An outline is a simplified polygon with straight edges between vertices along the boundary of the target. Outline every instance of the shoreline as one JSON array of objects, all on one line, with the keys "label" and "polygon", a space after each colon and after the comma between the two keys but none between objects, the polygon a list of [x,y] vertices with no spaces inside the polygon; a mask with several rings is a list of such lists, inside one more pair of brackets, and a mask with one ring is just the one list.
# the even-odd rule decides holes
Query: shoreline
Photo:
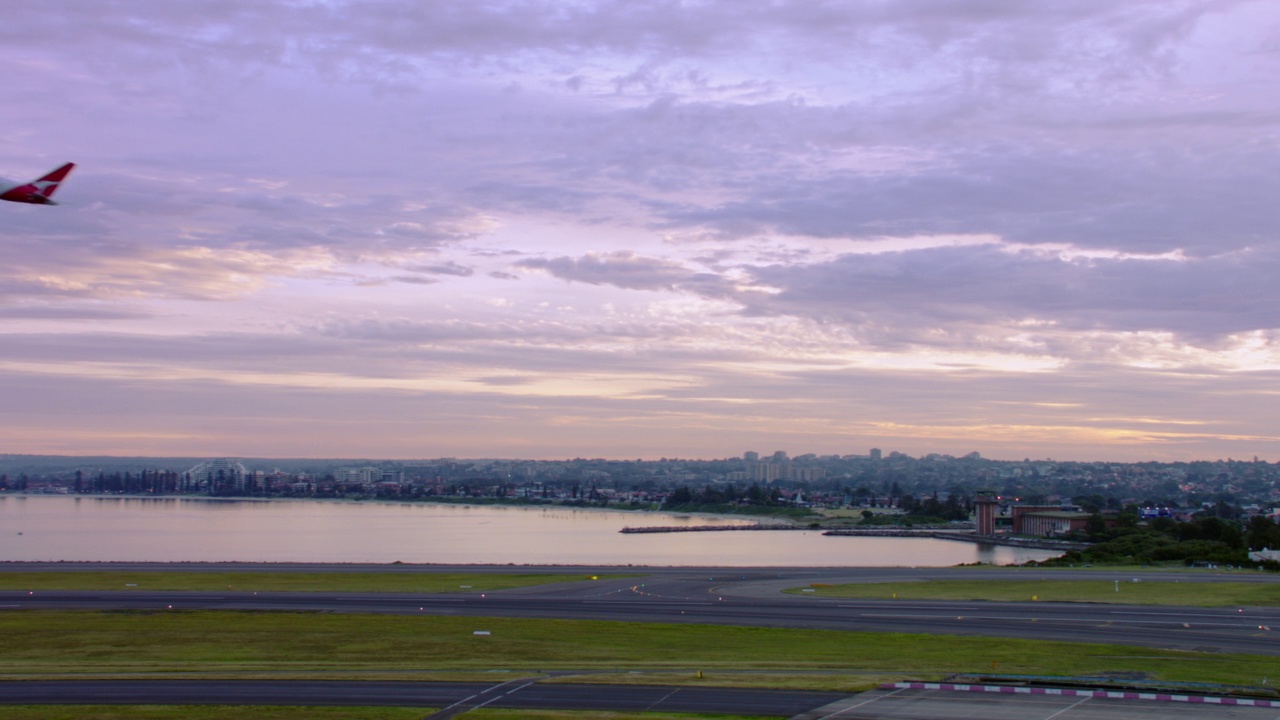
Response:
[{"label": "shoreline", "polygon": [[103,500],[187,501],[229,503],[320,503],[354,505],[374,504],[379,505],[465,507],[475,507],[526,510],[562,510],[662,515],[678,518],[702,518],[750,522],[761,519],[772,520],[780,524],[796,524],[794,520],[781,516],[728,513],[714,513],[635,508],[604,507],[587,505],[574,505],[556,502],[544,503],[492,502],[454,500],[370,498],[261,497],[245,496],[224,497],[203,495],[80,494],[63,493],[10,492],[0,494],[0,501],[10,498],[30,499],[37,498],[63,498]]}]

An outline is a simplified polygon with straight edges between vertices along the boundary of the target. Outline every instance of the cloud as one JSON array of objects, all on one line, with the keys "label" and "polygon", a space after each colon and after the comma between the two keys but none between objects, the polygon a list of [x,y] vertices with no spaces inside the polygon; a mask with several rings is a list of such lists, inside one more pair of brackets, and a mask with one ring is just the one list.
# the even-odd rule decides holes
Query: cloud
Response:
[{"label": "cloud", "polygon": [[1280,254],[1273,249],[1247,250],[1201,259],[1124,257],[1114,258],[1070,259],[1051,251],[983,245],[864,255],[851,253],[823,263],[749,268],[752,279],[779,292],[752,297],[754,311],[783,312],[855,322],[887,317],[905,325],[926,328],[954,322],[999,322],[1041,320],[1076,329],[1165,330],[1201,336],[1225,334],[1280,325],[1275,309],[1280,297],[1269,280],[1280,267]]},{"label": "cloud", "polygon": [[98,321],[121,320],[137,320],[153,317],[155,313],[139,310],[128,310],[124,308],[113,308],[97,306],[71,305],[64,306],[49,304],[25,304],[11,307],[0,307],[0,318],[15,320],[79,320]]},{"label": "cloud", "polygon": [[440,281],[419,276],[395,276],[389,279],[395,282],[420,285],[431,285]]},{"label": "cloud", "polygon": [[444,263],[435,265],[414,265],[406,266],[405,269],[428,274],[447,275],[459,277],[468,277],[474,274],[474,269],[470,267],[464,266],[452,261],[449,261]]},{"label": "cloud", "polygon": [[485,3],[418,3],[406,2],[251,3],[240,0],[223,0],[203,6],[175,8],[158,2],[142,8],[130,3],[82,3],[67,18],[19,7],[3,39],[23,47],[64,20],[81,27],[90,46],[108,39],[117,50],[105,59],[122,65],[159,50],[199,70],[231,58],[261,62],[313,63],[329,72],[356,76],[371,67],[388,72],[413,70],[411,60],[427,57],[492,60],[547,52],[563,58],[608,56],[693,57],[751,54],[770,47],[786,47],[789,56],[821,53],[851,44],[883,52],[905,44],[898,52],[956,47],[1005,63],[1046,62],[1071,49],[1090,67],[1132,56],[1159,56],[1169,42],[1183,37],[1200,17],[1236,5],[1228,2],[1133,2],[1122,6],[1091,0],[1052,6],[999,2],[970,5],[931,3],[903,6],[866,0],[836,4],[815,4],[799,0],[747,6],[723,0],[697,3],[664,2],[638,5],[620,0],[601,0],[570,5],[551,0]]},{"label": "cloud", "polygon": [[526,259],[515,262],[516,267],[546,271],[553,276],[564,280],[598,285],[603,284],[634,290],[683,290],[714,297],[723,295],[730,290],[728,283],[716,274],[695,272],[675,262],[654,258],[642,257],[630,252],[621,251],[609,254],[589,254],[578,258],[562,257],[550,259]]},{"label": "cloud", "polygon": [[[140,410],[120,424],[135,434],[262,443],[245,430],[328,451],[335,441],[419,449],[425,427],[466,446],[510,438],[522,448],[565,447],[563,428],[602,455],[739,453],[747,439],[787,438],[836,446],[953,444],[967,453],[981,440],[1022,458],[1045,446],[1087,456],[1115,446],[1140,455],[1146,442],[1174,454],[1277,444],[1271,387],[1277,367],[1280,161],[1275,3],[1239,0],[1024,2],[577,2],[209,2],[75,2],[9,8],[0,27],[0,98],[12,130],[0,139],[0,170],[26,178],[70,159],[80,163],[55,208],[0,207],[0,341],[15,429],[32,416],[51,438],[74,407],[87,414],[76,436],[94,443],[92,407],[165,409],[156,420]],[[356,417],[384,434],[358,437],[347,428]]]},{"label": "cloud", "polygon": [[322,252],[282,250],[272,253],[227,248],[187,247],[169,248],[135,244],[99,242],[90,247],[48,244],[36,252],[28,244],[11,244],[0,248],[0,299],[8,298],[11,302],[39,298],[90,299],[108,301],[134,300],[149,297],[207,300],[231,300],[251,294],[267,286],[273,278],[324,275],[331,267],[332,257]]}]

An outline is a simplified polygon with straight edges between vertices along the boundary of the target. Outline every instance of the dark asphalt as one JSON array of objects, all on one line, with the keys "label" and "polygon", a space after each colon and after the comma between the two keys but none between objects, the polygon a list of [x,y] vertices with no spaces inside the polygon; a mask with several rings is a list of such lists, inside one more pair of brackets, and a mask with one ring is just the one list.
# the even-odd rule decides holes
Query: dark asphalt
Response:
[{"label": "dark asphalt", "polygon": [[274,681],[174,681],[88,680],[0,682],[0,704],[154,704],[177,705],[204,704],[316,706],[390,706],[443,708],[460,703],[498,708],[721,713],[745,715],[792,716],[848,696],[829,692],[653,686],[632,686],[541,683],[503,687],[476,683],[342,682]]}]

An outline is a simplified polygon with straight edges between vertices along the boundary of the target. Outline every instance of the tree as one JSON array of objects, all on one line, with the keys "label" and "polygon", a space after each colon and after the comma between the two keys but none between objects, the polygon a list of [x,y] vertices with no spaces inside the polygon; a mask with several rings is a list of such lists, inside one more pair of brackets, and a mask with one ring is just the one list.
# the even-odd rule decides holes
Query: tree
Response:
[{"label": "tree", "polygon": [[693,494],[687,486],[682,486],[675,489],[668,497],[664,505],[670,506],[693,503]]},{"label": "tree", "polygon": [[1250,550],[1273,549],[1280,549],[1280,527],[1266,516],[1256,516],[1250,519],[1246,533],[1247,546]]},{"label": "tree", "polygon": [[1107,530],[1105,521],[1098,512],[1093,512],[1087,520],[1084,529],[1086,534],[1091,541],[1096,541],[1100,539],[1105,535]]}]

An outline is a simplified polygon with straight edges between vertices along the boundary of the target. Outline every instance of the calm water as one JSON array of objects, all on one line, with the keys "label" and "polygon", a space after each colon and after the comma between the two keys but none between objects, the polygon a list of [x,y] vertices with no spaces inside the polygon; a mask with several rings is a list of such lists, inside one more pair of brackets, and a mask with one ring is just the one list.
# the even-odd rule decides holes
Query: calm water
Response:
[{"label": "calm water", "polygon": [[932,539],[828,537],[814,531],[644,534],[619,534],[624,526],[749,523],[753,521],[589,510],[411,504],[296,501],[229,501],[48,496],[0,496],[0,561],[187,561],[428,563],[634,565],[681,566],[947,566],[978,561],[1002,565],[1052,557],[1055,553]]}]

